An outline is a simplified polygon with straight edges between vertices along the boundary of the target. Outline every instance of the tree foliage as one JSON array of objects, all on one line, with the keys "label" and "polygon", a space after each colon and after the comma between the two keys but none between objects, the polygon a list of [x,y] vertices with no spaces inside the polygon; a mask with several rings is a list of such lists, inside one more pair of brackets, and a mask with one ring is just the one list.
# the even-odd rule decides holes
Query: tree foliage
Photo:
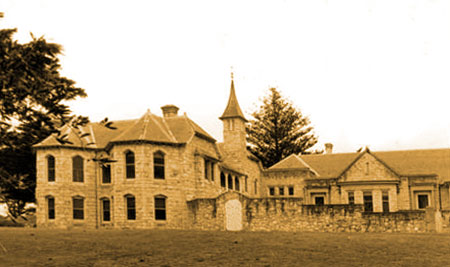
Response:
[{"label": "tree foliage", "polygon": [[[17,29],[0,29],[0,191],[0,196],[8,205],[10,214],[14,217],[21,215],[25,203],[34,200],[34,192],[36,176],[35,169],[35,159],[31,146],[41,141],[53,133],[60,133],[56,130],[66,123],[76,128],[89,122],[87,117],[71,115],[70,108],[63,102],[86,96],[84,89],[75,86],[75,82],[67,78],[61,76],[59,72],[61,68],[58,57],[62,51],[62,47],[54,43],[48,43],[43,37],[35,38],[32,34],[32,41],[22,44],[12,38]],[[66,141],[63,136],[59,136],[58,140],[62,143]]]},{"label": "tree foliage", "polygon": [[307,150],[317,143],[317,138],[313,133],[313,127],[310,126],[310,121],[288,101],[282,97],[276,88],[270,88],[267,96],[263,98],[261,106],[252,115],[254,119],[249,121],[247,125],[247,140],[251,152],[261,160],[264,167],[268,167],[278,162],[293,153],[310,153]]}]

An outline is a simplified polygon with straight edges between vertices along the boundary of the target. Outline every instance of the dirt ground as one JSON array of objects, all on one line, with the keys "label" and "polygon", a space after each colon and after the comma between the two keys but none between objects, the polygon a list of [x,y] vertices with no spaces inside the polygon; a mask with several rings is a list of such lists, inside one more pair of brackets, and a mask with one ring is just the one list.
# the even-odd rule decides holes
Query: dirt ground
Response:
[{"label": "dirt ground", "polygon": [[31,228],[9,228],[0,228],[0,266],[7,266],[450,266],[450,235],[446,234],[336,233],[297,233],[275,232],[213,232],[166,230],[47,230]]}]

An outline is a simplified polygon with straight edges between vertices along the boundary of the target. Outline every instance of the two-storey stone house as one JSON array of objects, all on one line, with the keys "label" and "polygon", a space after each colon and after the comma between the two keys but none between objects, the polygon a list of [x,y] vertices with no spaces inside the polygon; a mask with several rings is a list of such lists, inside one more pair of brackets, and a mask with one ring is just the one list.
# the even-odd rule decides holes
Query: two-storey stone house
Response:
[{"label": "two-storey stone house", "polygon": [[115,129],[109,129],[97,123],[90,123],[78,131],[66,125],[61,130],[70,143],[62,145],[55,136],[51,136],[35,146],[37,157],[37,177],[36,198],[38,203],[37,216],[37,227],[71,227],[76,226],[91,227],[150,228],[156,227],[179,228],[187,228],[189,223],[188,201],[197,198],[209,198],[216,197],[226,191],[236,191],[253,198],[259,193],[261,168],[258,160],[247,152],[245,138],[245,119],[236,98],[233,80],[228,104],[221,118],[224,125],[224,142],[220,144],[199,126],[185,115],[178,115],[178,108],[173,105],[162,106],[163,117],[157,116],[149,111],[139,119],[112,122]]}]

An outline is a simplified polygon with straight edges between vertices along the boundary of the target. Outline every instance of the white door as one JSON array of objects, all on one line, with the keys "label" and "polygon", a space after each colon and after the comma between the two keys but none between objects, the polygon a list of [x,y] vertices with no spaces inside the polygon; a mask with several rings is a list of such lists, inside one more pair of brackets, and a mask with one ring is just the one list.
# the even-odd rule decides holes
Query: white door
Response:
[{"label": "white door", "polygon": [[242,205],[240,201],[236,199],[232,200],[230,200],[225,203],[226,217],[226,230],[233,231],[238,231],[242,230]]}]

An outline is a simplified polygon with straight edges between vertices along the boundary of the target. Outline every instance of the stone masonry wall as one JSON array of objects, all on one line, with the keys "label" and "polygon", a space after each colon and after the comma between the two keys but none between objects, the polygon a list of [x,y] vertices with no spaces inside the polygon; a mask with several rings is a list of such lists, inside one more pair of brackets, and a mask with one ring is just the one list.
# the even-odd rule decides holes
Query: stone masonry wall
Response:
[{"label": "stone masonry wall", "polygon": [[[427,211],[403,211],[388,213],[363,213],[363,205],[327,205],[319,206],[303,204],[303,199],[299,198],[249,198],[235,192],[228,192],[215,199],[195,199],[188,203],[191,214],[190,221],[192,229],[211,230],[225,230],[225,203],[232,199],[239,199],[242,204],[242,214],[243,230],[252,231],[278,231],[301,232],[424,232],[432,232],[437,230],[435,221],[426,219],[435,216],[434,210],[429,215]],[[450,211],[442,215],[448,220],[444,227],[449,228]]]}]

